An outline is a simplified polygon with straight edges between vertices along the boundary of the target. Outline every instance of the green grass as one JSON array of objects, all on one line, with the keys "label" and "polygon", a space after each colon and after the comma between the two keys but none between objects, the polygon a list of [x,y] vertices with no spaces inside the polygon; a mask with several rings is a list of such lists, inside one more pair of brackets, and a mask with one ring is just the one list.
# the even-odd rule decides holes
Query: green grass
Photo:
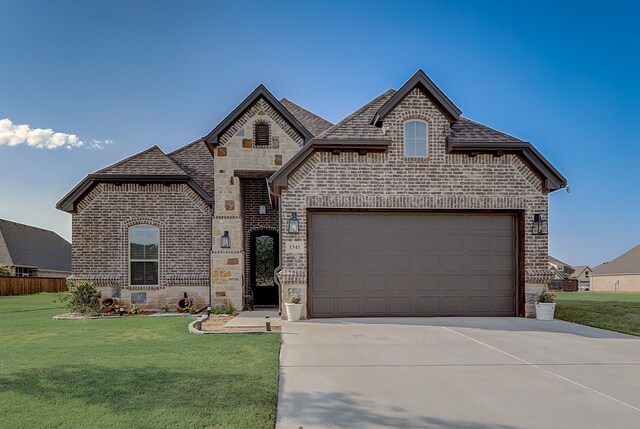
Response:
[{"label": "green grass", "polygon": [[555,317],[558,319],[604,329],[640,336],[640,294],[585,292],[557,292]]},{"label": "green grass", "polygon": [[280,335],[225,334],[221,335],[195,335],[187,333],[188,318],[153,318],[147,317],[92,320],[54,321],[51,316],[67,312],[62,304],[52,302],[59,294],[40,294],[0,298],[0,329],[2,341],[0,352],[0,426],[9,428],[86,428],[97,427],[122,428],[274,428],[277,400]]}]

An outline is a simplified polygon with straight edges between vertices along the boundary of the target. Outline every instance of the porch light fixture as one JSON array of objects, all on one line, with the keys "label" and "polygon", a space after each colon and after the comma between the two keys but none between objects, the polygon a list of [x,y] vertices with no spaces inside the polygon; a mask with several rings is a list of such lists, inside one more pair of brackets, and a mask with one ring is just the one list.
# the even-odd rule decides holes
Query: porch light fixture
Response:
[{"label": "porch light fixture", "polygon": [[223,248],[230,248],[230,240],[229,233],[228,231],[224,231],[224,232],[220,239],[220,247]]},{"label": "porch light fixture", "polygon": [[262,204],[259,207],[259,214],[261,215],[265,215],[266,213],[266,205]]},{"label": "porch light fixture", "polygon": [[292,234],[298,234],[299,232],[299,221],[297,217],[297,213],[296,212],[292,212],[290,219],[289,218],[288,232]]},{"label": "porch light fixture", "polygon": [[548,235],[548,222],[546,218],[544,218],[542,214],[534,214],[533,229],[532,234],[535,235]]}]

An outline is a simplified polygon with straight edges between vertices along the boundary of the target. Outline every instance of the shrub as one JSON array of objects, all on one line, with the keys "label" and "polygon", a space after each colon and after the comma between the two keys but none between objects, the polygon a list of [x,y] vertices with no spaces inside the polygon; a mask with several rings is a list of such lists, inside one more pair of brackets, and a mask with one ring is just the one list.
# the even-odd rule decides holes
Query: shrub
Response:
[{"label": "shrub", "polygon": [[172,307],[172,305],[170,304],[165,304],[160,307],[160,309],[165,313],[169,313],[171,311]]},{"label": "shrub", "polygon": [[133,314],[139,314],[141,311],[140,307],[133,305],[130,310],[130,313]]},{"label": "shrub", "polygon": [[225,314],[229,315],[234,314],[235,310],[235,309],[232,304],[229,304],[225,305],[218,305],[214,306],[211,310],[211,313],[215,315]]},{"label": "shrub", "polygon": [[0,265],[0,276],[11,276],[11,268],[8,266],[4,265]]},{"label": "shrub", "polygon": [[68,292],[64,293],[60,299],[60,301],[65,302],[68,308],[70,308],[74,313],[89,314],[97,314],[100,310],[100,300],[101,296],[99,291],[95,287],[92,282],[82,280],[78,281],[67,281]]}]

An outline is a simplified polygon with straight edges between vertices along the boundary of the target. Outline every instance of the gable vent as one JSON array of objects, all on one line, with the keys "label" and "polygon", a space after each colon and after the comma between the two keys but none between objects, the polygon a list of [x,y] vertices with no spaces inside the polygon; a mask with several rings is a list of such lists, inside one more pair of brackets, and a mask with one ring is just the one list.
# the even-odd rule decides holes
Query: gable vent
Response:
[{"label": "gable vent", "polygon": [[269,124],[261,122],[255,123],[255,145],[260,146],[269,145]]}]

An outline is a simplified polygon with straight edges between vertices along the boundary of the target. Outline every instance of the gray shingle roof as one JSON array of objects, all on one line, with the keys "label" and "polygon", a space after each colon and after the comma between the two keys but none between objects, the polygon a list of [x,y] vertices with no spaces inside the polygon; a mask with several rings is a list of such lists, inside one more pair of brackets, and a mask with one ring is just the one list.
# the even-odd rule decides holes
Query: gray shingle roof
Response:
[{"label": "gray shingle roof", "polygon": [[598,266],[593,269],[593,275],[626,274],[640,274],[640,245],[638,245],[609,262],[604,263]]},{"label": "gray shingle roof", "polygon": [[466,118],[461,117],[458,121],[453,124],[451,128],[451,133],[450,140],[458,142],[502,142],[506,143],[515,142],[523,142],[522,140],[491,128]]},{"label": "gray shingle roof", "polygon": [[392,89],[386,91],[345,118],[332,127],[315,137],[317,138],[328,139],[374,139],[379,140],[388,139],[383,133],[381,128],[371,125],[371,121],[375,114],[380,108],[396,91]]},{"label": "gray shingle roof", "polygon": [[2,251],[0,264],[16,266],[36,267],[42,269],[71,272],[71,244],[52,231],[6,220],[0,219],[0,248],[6,249],[9,258],[8,260]]},{"label": "gray shingle roof", "polygon": [[210,195],[214,195],[214,163],[213,158],[207,148],[205,142],[201,139],[197,140],[172,152],[167,155],[185,172],[205,190]]},{"label": "gray shingle roof", "polygon": [[283,97],[280,102],[305,128],[315,136],[318,135],[332,126],[332,123]]},{"label": "gray shingle roof", "polygon": [[155,145],[148,149],[116,163],[98,171],[95,173],[103,174],[151,175],[160,174],[163,175],[186,175],[186,172],[179,167],[171,158],[166,155]]}]

